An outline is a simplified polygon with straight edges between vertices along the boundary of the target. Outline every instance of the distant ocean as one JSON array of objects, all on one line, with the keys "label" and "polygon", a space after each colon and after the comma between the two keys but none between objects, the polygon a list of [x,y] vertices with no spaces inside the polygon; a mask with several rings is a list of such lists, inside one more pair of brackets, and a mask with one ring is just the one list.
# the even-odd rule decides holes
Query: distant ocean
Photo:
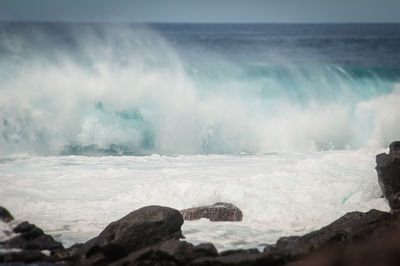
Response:
[{"label": "distant ocean", "polygon": [[236,204],[244,212],[244,221],[240,223],[213,223],[203,220],[185,223],[183,229],[188,241],[196,243],[212,241],[220,250],[236,247],[260,247],[284,235],[305,233],[323,226],[350,210],[388,209],[387,203],[381,197],[375,171],[375,154],[384,151],[390,142],[400,138],[400,24],[188,24],[12,23],[1,22],[0,29],[0,202],[18,218],[32,220],[67,245],[86,240],[100,232],[105,225],[133,210],[151,204],[165,205],[179,209],[223,201]]}]

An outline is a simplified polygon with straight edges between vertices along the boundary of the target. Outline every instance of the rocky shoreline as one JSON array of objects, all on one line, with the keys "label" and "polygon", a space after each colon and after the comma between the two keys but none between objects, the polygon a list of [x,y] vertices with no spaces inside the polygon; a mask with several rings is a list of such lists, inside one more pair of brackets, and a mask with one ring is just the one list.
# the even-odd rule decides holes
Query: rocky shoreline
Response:
[{"label": "rocky shoreline", "polygon": [[389,202],[392,211],[389,213],[376,210],[365,212],[350,212],[325,227],[302,236],[281,237],[275,244],[267,246],[262,252],[256,249],[227,250],[219,253],[211,243],[196,245],[184,241],[181,229],[184,219],[208,218],[212,221],[241,221],[242,213],[236,206],[226,203],[217,203],[213,205],[179,211],[168,207],[158,206],[149,206],[141,208],[110,224],[96,237],[83,244],[76,244],[67,249],[42,230],[29,222],[14,224],[12,215],[4,208],[0,206],[0,221],[9,225],[10,230],[3,229],[3,234],[10,236],[0,243],[0,265],[22,265],[26,264],[45,265],[189,265],[331,265],[400,265],[400,215],[398,209],[400,196],[400,142],[392,142],[389,154],[377,154],[377,167],[378,179],[385,197]]}]

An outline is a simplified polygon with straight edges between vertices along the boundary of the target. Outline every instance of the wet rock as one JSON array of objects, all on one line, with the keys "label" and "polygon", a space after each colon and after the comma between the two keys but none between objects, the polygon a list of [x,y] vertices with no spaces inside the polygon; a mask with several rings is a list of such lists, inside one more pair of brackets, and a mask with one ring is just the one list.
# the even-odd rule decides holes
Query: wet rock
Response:
[{"label": "wet rock", "polygon": [[219,202],[212,205],[192,208],[181,210],[181,213],[185,221],[186,220],[194,220],[203,218],[207,218],[211,221],[242,221],[243,215],[240,209],[234,205],[229,203]]},{"label": "wet rock", "polygon": [[374,266],[379,265],[392,266],[396,266],[400,265],[400,230],[386,230],[385,232],[372,238],[364,243],[353,247],[351,249],[347,248],[337,248],[321,251],[289,264],[286,266],[318,266],[322,265],[327,266],[334,266],[338,265],[347,266]]},{"label": "wet rock", "polygon": [[27,249],[50,250],[63,249],[63,247],[61,243],[54,240],[50,235],[44,234],[43,230],[28,222],[22,222],[13,229],[14,232],[20,234],[15,237],[8,240],[2,243],[4,247],[11,249],[12,248]]},{"label": "wet rock", "polygon": [[216,249],[213,244],[209,243],[203,243],[194,247],[194,252],[196,255],[196,257],[213,257],[218,256],[218,253]]},{"label": "wet rock", "polygon": [[0,221],[6,222],[7,223],[13,220],[14,220],[13,216],[10,214],[8,210],[1,206],[0,207]]},{"label": "wet rock", "polygon": [[53,260],[58,261],[73,261],[77,260],[79,254],[79,250],[83,247],[83,244],[79,243],[77,243],[68,248],[64,249],[60,249],[53,251],[51,255],[52,255]]},{"label": "wet rock", "polygon": [[277,265],[281,265],[279,261],[275,261],[273,257],[265,253],[236,253],[238,254],[233,254],[225,256],[213,257],[202,257],[195,260],[186,265],[195,266],[224,266],[228,265],[247,266],[269,265],[270,266]]},{"label": "wet rock", "polygon": [[276,244],[265,248],[264,252],[274,254],[282,257],[282,260],[286,262],[294,260],[316,251],[335,248],[344,248],[348,249],[379,235],[389,229],[394,230],[400,227],[400,216],[376,210],[372,210],[366,213],[356,212],[347,213],[343,216],[329,225],[318,230],[302,236],[284,237],[278,240]]},{"label": "wet rock", "polygon": [[[325,250],[331,250],[342,249],[352,253],[354,247],[361,244],[370,239],[380,235],[387,230],[394,230],[400,227],[400,220],[399,216],[392,214],[375,210],[372,210],[366,213],[356,212],[348,213],[329,225],[318,230],[302,236],[283,237],[274,245],[267,246],[262,254],[253,249],[247,250],[232,250],[221,252],[220,256],[212,258],[208,257],[201,257],[189,263],[189,265],[283,265],[290,262],[297,266],[296,262],[308,255]],[[324,264],[313,264],[314,265],[326,265]]]},{"label": "wet rock", "polygon": [[226,250],[220,253],[220,256],[239,255],[237,254],[256,254],[260,253],[258,249],[238,249],[236,250]]},{"label": "wet rock", "polygon": [[79,252],[81,257],[80,263],[87,265],[105,265],[124,257],[133,252],[167,240],[182,238],[181,226],[183,223],[183,219],[179,211],[171,208],[158,206],[148,206],[132,212],[119,220],[114,222],[107,226],[99,236],[85,243]]},{"label": "wet rock", "polygon": [[400,141],[396,141],[392,142],[389,146],[389,154],[394,155],[400,155]]},{"label": "wet rock", "polygon": [[112,266],[133,265],[185,265],[191,261],[196,259],[200,257],[208,256],[213,257],[218,256],[217,250],[215,248],[212,244],[203,244],[196,246],[186,242],[177,240],[168,240],[160,244],[145,248],[135,252],[120,260],[112,264]]},{"label": "wet rock", "polygon": [[41,262],[47,262],[49,261],[47,256],[43,254],[40,250],[23,250],[19,252],[13,252],[2,254],[0,254],[0,263],[13,263],[10,265],[20,265],[24,263],[31,263],[40,261]]},{"label": "wet rock", "polygon": [[376,162],[377,164],[376,169],[378,176],[378,180],[385,198],[387,199],[391,208],[395,212],[400,210],[400,142],[397,141],[390,144],[390,149],[389,154],[384,153],[376,155]]}]

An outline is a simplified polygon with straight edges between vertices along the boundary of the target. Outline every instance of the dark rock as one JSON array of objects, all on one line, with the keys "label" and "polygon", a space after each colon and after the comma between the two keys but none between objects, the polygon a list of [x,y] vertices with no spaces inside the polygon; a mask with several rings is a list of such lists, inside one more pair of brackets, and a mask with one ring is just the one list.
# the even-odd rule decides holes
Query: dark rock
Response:
[{"label": "dark rock", "polygon": [[16,262],[22,263],[31,263],[40,261],[45,262],[43,261],[48,261],[48,257],[45,255],[39,250],[23,250],[20,252],[12,252],[4,254],[0,254],[0,263],[14,263],[14,266]]},{"label": "dark rock", "polygon": [[366,213],[356,212],[347,213],[343,216],[329,225],[321,229],[302,236],[286,237],[279,239],[276,244],[265,248],[264,252],[282,256],[283,261],[291,261],[312,252],[329,248],[348,248],[361,243],[380,234],[386,230],[400,228],[400,216],[376,210],[372,210]]},{"label": "dark rock", "polygon": [[173,266],[182,265],[172,256],[162,250],[149,248],[145,248],[138,251],[132,253],[126,257],[111,264],[108,266],[117,266],[144,265],[153,266],[151,265],[160,266]]},{"label": "dark rock", "polygon": [[281,261],[276,261],[271,255],[264,253],[237,253],[239,254],[234,254],[226,256],[212,257],[202,257],[195,260],[186,265],[195,266],[213,266],[232,265],[243,266],[274,265],[280,265]]},{"label": "dark rock", "polygon": [[148,206],[132,212],[119,220],[114,222],[107,226],[99,236],[85,243],[79,252],[81,257],[81,263],[87,265],[104,265],[124,257],[133,252],[170,239],[178,239],[182,237],[181,226],[183,223],[183,218],[178,211],[167,207],[155,206]]},{"label": "dark rock", "polygon": [[34,225],[26,221],[24,221],[15,227],[13,230],[16,233],[21,233],[21,235],[23,235],[26,240],[29,240],[34,239],[44,234],[43,230],[42,230]]},{"label": "dark rock", "polygon": [[400,141],[394,141],[396,142],[392,142],[389,146],[389,154],[394,155],[400,155]]},{"label": "dark rock", "polygon": [[287,266],[318,266],[322,265],[327,266],[334,266],[338,265],[347,266],[374,266],[379,265],[392,266],[396,266],[400,265],[400,230],[392,230],[388,229],[383,233],[374,237],[367,241],[353,248],[336,248],[314,253],[300,260],[288,264]]},{"label": "dark rock", "polygon": [[241,210],[234,205],[229,203],[219,202],[213,205],[198,207],[181,210],[181,213],[185,221],[186,220],[194,220],[202,218],[206,218],[212,221],[241,221],[243,217]]},{"label": "dark rock", "polygon": [[376,169],[378,176],[378,180],[385,198],[388,199],[390,207],[394,211],[400,210],[400,142],[397,141],[390,144],[390,150],[389,154],[384,153],[376,155],[376,162],[377,164]]},{"label": "dark rock", "polygon": [[62,244],[54,240],[50,235],[44,234],[43,230],[42,230],[34,225],[27,222],[22,222],[13,229],[14,232],[20,234],[15,237],[1,243],[7,248],[31,249],[48,250],[62,249],[63,248]]},{"label": "dark rock", "polygon": [[[372,210],[366,213],[354,212],[345,215],[329,225],[321,229],[302,236],[285,237],[280,239],[275,245],[267,246],[263,253],[259,253],[255,250],[236,250],[221,252],[220,256],[216,257],[201,257],[190,262],[188,265],[196,266],[203,265],[282,265],[294,261],[294,265],[301,259],[308,255],[330,249],[343,249],[351,253],[354,248],[370,239],[380,235],[387,230],[400,228],[400,216],[375,210]],[[325,265],[323,264],[313,264],[316,265]],[[303,264],[307,266],[312,264]]]},{"label": "dark rock", "polygon": [[8,211],[8,210],[3,207],[0,206],[0,221],[6,222],[7,223],[15,219],[13,217]]},{"label": "dark rock", "polygon": [[204,256],[214,257],[218,256],[217,250],[215,248],[212,244],[201,244],[197,246],[194,246],[190,243],[184,241],[174,240],[168,240],[159,244],[137,251],[118,261],[113,263],[112,266],[133,265],[185,265],[191,261]]},{"label": "dark rock", "polygon": [[58,249],[52,252],[52,258],[56,261],[72,261],[76,260],[79,254],[79,250],[83,247],[83,244],[79,243],[77,244],[75,244],[68,248],[64,249]]},{"label": "dark rock", "polygon": [[238,249],[236,250],[226,250],[220,253],[220,256],[237,255],[240,254],[255,254],[260,253],[258,249]]},{"label": "dark rock", "polygon": [[194,247],[194,251],[192,251],[196,254],[195,257],[213,257],[218,256],[218,253],[216,249],[213,244],[209,243],[203,243]]}]

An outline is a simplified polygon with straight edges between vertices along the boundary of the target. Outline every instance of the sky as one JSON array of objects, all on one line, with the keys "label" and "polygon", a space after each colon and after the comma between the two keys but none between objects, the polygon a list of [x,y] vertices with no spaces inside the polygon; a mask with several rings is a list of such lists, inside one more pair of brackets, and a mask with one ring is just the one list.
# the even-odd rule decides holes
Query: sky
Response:
[{"label": "sky", "polygon": [[227,22],[250,23],[258,22],[277,23],[330,23],[367,22],[400,22],[400,0],[196,0],[69,0],[0,0],[0,21],[64,21],[87,22],[190,22],[211,23],[216,22],[223,23]]}]

